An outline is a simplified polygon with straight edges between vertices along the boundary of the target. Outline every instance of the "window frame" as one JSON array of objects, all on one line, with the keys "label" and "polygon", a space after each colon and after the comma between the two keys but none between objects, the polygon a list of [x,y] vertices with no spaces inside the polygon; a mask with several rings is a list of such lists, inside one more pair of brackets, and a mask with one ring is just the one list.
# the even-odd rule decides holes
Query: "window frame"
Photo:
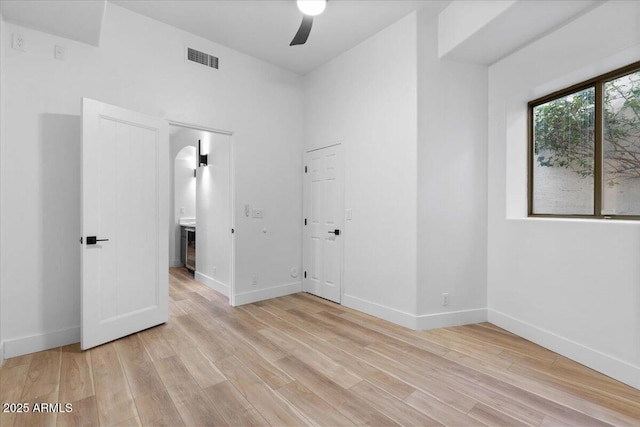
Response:
[{"label": "window frame", "polygon": [[[604,83],[629,74],[640,71],[640,60],[628,65],[552,93],[528,102],[527,133],[528,142],[527,147],[527,207],[528,217],[547,218],[569,218],[619,220],[640,220],[640,214],[632,215],[602,214],[602,197],[603,193],[602,182],[602,158],[604,103]],[[584,214],[542,214],[533,212],[534,166],[534,108],[551,101],[582,91],[593,86],[595,92],[594,119],[594,207],[592,215]]]}]

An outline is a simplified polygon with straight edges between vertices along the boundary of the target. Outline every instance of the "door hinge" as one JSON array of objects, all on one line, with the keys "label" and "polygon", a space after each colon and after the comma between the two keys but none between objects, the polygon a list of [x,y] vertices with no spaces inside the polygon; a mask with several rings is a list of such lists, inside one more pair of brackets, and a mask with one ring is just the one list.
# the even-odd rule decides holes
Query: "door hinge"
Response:
[{"label": "door hinge", "polygon": [[305,173],[307,173],[308,169],[307,171],[307,166],[305,166]]},{"label": "door hinge", "polygon": [[232,227],[231,232],[233,235],[235,232],[235,231]]},{"label": "door hinge", "polygon": [[308,277],[307,276],[307,272],[305,270],[304,274],[304,278]]},{"label": "door hinge", "polygon": [[81,236],[79,240],[79,241],[82,245],[83,241],[83,237]]},{"label": "door hinge", "polygon": [[307,223],[307,218],[305,218],[304,220],[304,224],[306,227]]}]

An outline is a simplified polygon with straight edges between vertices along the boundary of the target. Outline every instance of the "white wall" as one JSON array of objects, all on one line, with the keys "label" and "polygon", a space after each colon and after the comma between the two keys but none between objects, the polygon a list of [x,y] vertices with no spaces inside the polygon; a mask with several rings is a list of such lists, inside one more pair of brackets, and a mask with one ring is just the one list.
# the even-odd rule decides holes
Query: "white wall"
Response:
[{"label": "white wall", "polygon": [[490,67],[489,71],[488,244],[488,285],[489,319],[496,324],[635,387],[640,388],[640,240],[640,225],[636,222],[526,218],[526,118],[528,101],[625,65],[640,59],[640,2],[610,1]]},{"label": "white wall", "polygon": [[344,238],[344,259],[343,304],[415,328],[416,266],[417,121],[417,61],[416,14],[412,13],[306,76],[305,88],[306,125],[304,138],[307,150],[337,143],[344,144],[345,166],[345,208],[353,210],[353,221],[345,221]]},{"label": "white wall", "polygon": [[196,150],[195,146],[188,146],[182,148],[178,155],[174,160],[173,178],[173,221],[169,221],[172,226],[169,237],[173,237],[173,246],[170,242],[170,265],[175,266],[182,266],[181,257],[180,221],[184,218],[196,218],[196,177],[194,173],[196,169]]},{"label": "white wall", "polygon": [[196,178],[193,173],[196,169],[196,151],[195,147],[185,147],[183,150],[187,151],[189,158],[179,158],[175,159],[175,173],[174,178],[175,190],[174,213],[178,220],[185,218],[196,218],[196,184]]},{"label": "white wall", "polygon": [[[5,110],[4,106],[5,98],[5,87],[4,83],[5,73],[5,54],[6,44],[2,39],[3,34],[5,34],[5,22],[2,13],[0,13],[0,241],[4,239],[2,215],[2,186],[4,182],[3,154],[5,121],[4,116]],[[0,367],[4,359],[4,343],[3,339],[4,335],[3,330],[4,318],[3,303],[3,281],[0,274]],[[0,245],[0,271],[3,271],[2,262],[2,248]]]},{"label": "white wall", "polygon": [[[345,221],[344,291],[343,304],[413,328],[424,329],[486,320],[486,145],[487,68],[438,59],[437,18],[423,11],[411,14],[310,74],[306,78],[306,143],[308,149],[339,142],[345,145],[345,209],[353,209],[353,221]],[[451,300],[447,308],[441,305],[442,295],[447,292]]]},{"label": "white wall", "polygon": [[[170,158],[173,159],[186,147],[190,147],[197,152],[197,140],[206,137],[207,132],[201,130],[172,125],[170,128]],[[171,225],[169,244],[169,261],[171,266],[182,266],[180,259],[180,228],[179,223],[181,215],[177,204],[175,186],[171,185],[169,202],[171,206],[176,206],[176,208],[171,210],[169,220]],[[172,159],[170,166],[170,182],[175,182],[175,165]],[[195,218],[196,214],[195,209],[195,184],[193,187],[193,196],[192,211],[189,216]],[[191,176],[194,183],[193,170]]]},{"label": "white wall", "polygon": [[[236,147],[236,201],[238,205],[259,203],[269,215],[270,227],[277,238],[255,245],[256,239],[263,239],[262,233],[238,218],[236,241],[238,287],[250,288],[251,274],[259,274],[258,289],[290,282],[289,268],[301,265],[301,190],[302,90],[299,76],[108,3],[100,48],[89,46],[8,23],[1,34],[2,44],[10,43],[11,33],[17,29],[26,37],[28,52],[21,52],[8,48],[3,62],[6,84],[3,96],[6,104],[2,162],[3,174],[1,208],[2,227],[1,256],[2,309],[4,318],[13,320],[4,325],[5,357],[77,341],[80,321],[79,254],[80,98],[84,96],[152,115],[213,128],[233,130]],[[220,71],[184,62],[185,43],[220,57]],[[54,44],[66,45],[66,61],[53,59]]]},{"label": "white wall", "polygon": [[201,144],[203,153],[208,155],[208,166],[197,167],[196,214],[197,221],[196,234],[196,278],[222,292],[228,295],[230,283],[231,265],[231,210],[230,191],[231,139],[229,135],[209,133],[203,133]]},{"label": "white wall", "polygon": [[[422,12],[418,16],[418,169],[417,314],[421,316],[417,327],[421,329],[482,321],[486,320],[486,252],[487,188],[486,184],[487,134],[487,66],[466,64],[438,58],[438,18]],[[449,293],[449,303],[446,307],[442,305],[442,293]]]},{"label": "white wall", "polygon": [[[182,127],[170,126],[170,164],[169,171],[170,191],[169,204],[173,207],[170,211],[169,220],[170,227],[169,234],[169,265],[175,267],[182,266],[180,254],[180,228],[179,223],[181,215],[180,212],[180,206],[184,206],[185,203],[179,204],[180,195],[176,196],[176,163],[174,160],[183,149],[189,147],[196,152],[197,141],[200,136],[201,131]],[[195,153],[190,182],[187,178],[185,169],[184,182],[185,188],[188,192],[191,190],[188,186],[191,181],[193,183],[192,196],[193,201],[190,205],[192,210],[189,216],[195,218],[196,214],[195,209],[195,180],[193,176],[193,170],[195,167]]]},{"label": "white wall", "polygon": [[457,0],[449,4],[439,15],[436,28],[440,30],[438,41],[438,56],[443,57],[452,52],[467,40],[471,38],[489,24],[501,14],[514,5],[517,1],[511,0]]}]

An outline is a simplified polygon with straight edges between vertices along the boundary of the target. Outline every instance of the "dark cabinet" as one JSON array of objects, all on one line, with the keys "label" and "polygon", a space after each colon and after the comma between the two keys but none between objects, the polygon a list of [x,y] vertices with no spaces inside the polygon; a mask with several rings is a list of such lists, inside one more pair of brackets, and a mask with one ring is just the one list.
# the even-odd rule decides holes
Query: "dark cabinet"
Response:
[{"label": "dark cabinet", "polygon": [[195,271],[196,267],[196,232],[195,228],[190,227],[186,227],[185,230],[186,234],[185,249],[185,267],[191,271]]},{"label": "dark cabinet", "polygon": [[181,226],[181,236],[180,255],[180,259],[183,265],[188,269],[195,272],[196,264],[196,231],[194,227],[185,226]]}]

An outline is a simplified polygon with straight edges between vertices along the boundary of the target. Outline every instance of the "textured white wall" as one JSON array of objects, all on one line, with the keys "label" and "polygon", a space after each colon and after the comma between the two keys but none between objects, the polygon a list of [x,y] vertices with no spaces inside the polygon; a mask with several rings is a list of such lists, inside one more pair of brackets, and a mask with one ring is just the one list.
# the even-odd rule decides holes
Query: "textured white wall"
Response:
[{"label": "textured white wall", "polygon": [[640,243],[640,224],[636,222],[526,218],[526,198],[527,102],[531,100],[633,62],[640,60],[640,2],[610,1],[490,67],[489,71],[488,242],[488,301],[490,321],[624,382],[640,388]]},{"label": "textured white wall", "polygon": [[[77,340],[80,320],[80,270],[78,244],[80,224],[80,98],[84,96],[167,119],[234,131],[236,166],[236,200],[239,205],[259,203],[267,212],[276,239],[267,239],[242,219],[238,219],[236,237],[238,286],[250,288],[252,273],[261,276],[257,289],[290,282],[289,268],[301,264],[301,189],[303,97],[301,77],[274,66],[108,3],[100,47],[90,46],[7,23],[1,35],[4,45],[18,29],[27,39],[28,52],[7,49],[2,64],[6,82],[2,97],[6,105],[2,163],[3,174],[1,207],[2,225],[1,257],[2,309],[4,318],[13,320],[4,325],[5,350],[12,354]],[[221,68],[217,71],[183,61],[185,44],[220,56]],[[66,61],[53,59],[54,44],[66,45]]]}]

